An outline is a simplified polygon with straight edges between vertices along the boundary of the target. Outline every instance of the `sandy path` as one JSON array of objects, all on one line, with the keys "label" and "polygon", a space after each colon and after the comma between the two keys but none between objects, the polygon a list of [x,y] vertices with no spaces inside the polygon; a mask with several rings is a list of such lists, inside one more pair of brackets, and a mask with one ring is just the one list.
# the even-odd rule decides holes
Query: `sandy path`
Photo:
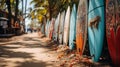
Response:
[{"label": "sandy path", "polygon": [[48,43],[47,39],[48,40],[47,38],[40,39],[40,38],[37,33],[33,33],[31,34],[27,34],[20,36],[18,36],[11,38],[11,41],[7,42],[8,41],[4,42],[0,42],[0,67],[56,67],[56,61],[59,61],[56,58],[55,52],[50,49],[51,48],[44,46],[48,44],[47,41]]}]

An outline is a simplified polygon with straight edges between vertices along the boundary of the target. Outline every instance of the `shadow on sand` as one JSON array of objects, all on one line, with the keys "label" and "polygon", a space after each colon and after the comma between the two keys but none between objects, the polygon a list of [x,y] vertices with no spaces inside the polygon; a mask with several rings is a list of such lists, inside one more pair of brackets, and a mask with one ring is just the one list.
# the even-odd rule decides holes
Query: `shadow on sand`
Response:
[{"label": "shadow on sand", "polygon": [[[33,44],[31,43],[19,42],[20,41],[16,42],[18,41],[9,43],[0,44],[0,67],[7,67],[5,66],[10,67],[12,66],[8,66],[8,62],[9,63],[11,62],[7,60],[10,59],[18,58],[24,60],[21,62],[22,61],[16,61],[12,63],[17,65],[14,67],[42,67],[53,66],[53,64],[52,63],[48,63],[43,61],[40,61],[33,59],[33,57],[32,53],[23,52],[19,51],[21,52],[16,51],[18,52],[14,51],[14,49],[24,48],[22,49],[27,48],[31,48],[29,49],[36,48],[43,48],[48,49],[49,52],[51,49],[52,48],[50,46],[55,43],[49,42],[50,43],[46,42],[42,42],[36,38],[27,37],[23,38],[23,41],[32,41],[36,42]],[[27,58],[31,60],[25,60],[22,59],[27,59]],[[13,49],[12,51],[10,50]]]}]

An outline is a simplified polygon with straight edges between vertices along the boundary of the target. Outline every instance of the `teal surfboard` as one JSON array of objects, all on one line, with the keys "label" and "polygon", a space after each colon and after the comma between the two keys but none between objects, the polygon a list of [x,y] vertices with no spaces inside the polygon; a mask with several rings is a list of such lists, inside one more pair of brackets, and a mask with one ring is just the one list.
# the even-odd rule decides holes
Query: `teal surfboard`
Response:
[{"label": "teal surfboard", "polygon": [[104,14],[104,8],[105,4],[104,6],[104,0],[89,0],[89,4],[88,17],[88,37],[89,45],[90,53],[92,57],[92,60],[96,62],[97,61],[98,61],[101,55],[102,49],[103,48],[104,34],[105,31],[104,30],[105,26],[104,21],[105,23],[104,17],[105,19]]},{"label": "teal surfboard", "polygon": [[70,20],[70,25],[69,38],[69,47],[71,50],[74,49],[75,45],[74,46],[74,41],[76,38],[76,19],[77,15],[76,17],[77,12],[76,9],[76,5],[74,3],[72,10]]},{"label": "teal surfboard", "polygon": [[65,16],[65,12],[64,10],[61,14],[60,18],[59,31],[59,44],[62,44],[63,42],[63,37],[64,25]]}]

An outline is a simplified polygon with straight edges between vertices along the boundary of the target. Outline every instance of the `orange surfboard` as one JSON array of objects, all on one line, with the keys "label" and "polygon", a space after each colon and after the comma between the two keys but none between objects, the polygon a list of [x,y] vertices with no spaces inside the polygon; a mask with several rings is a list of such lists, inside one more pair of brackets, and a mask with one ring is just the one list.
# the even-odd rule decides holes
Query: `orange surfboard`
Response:
[{"label": "orange surfboard", "polygon": [[87,0],[80,0],[79,2],[77,15],[76,28],[76,44],[77,52],[81,55],[82,55],[84,50],[87,38]]}]

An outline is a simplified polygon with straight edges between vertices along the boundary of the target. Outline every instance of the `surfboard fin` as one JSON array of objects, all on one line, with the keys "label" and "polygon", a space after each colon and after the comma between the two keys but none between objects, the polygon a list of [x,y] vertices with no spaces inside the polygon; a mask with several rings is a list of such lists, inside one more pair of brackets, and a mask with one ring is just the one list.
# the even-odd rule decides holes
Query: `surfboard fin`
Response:
[{"label": "surfboard fin", "polygon": [[76,40],[73,40],[73,43],[76,44]]},{"label": "surfboard fin", "polygon": [[95,57],[94,53],[92,56],[88,56],[89,59],[93,58],[94,57]]}]

